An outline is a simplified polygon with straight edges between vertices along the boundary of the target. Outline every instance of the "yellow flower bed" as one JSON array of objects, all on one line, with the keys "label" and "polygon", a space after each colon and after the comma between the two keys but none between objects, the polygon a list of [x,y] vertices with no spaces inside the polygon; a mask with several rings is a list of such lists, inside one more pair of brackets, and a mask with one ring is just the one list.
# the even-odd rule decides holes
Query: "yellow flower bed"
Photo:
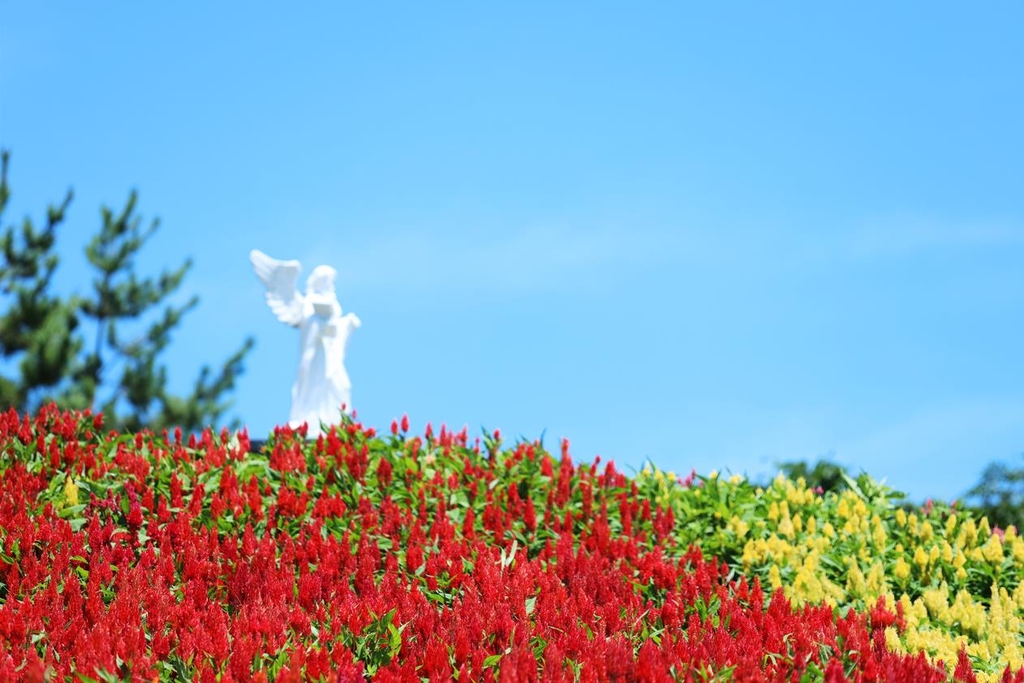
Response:
[{"label": "yellow flower bed", "polygon": [[1013,529],[994,533],[987,522],[942,504],[912,511],[899,505],[898,495],[862,474],[844,493],[819,495],[801,480],[793,481],[780,475],[765,490],[751,484],[742,477],[721,478],[716,475],[698,478],[688,486],[648,465],[635,480],[674,508],[680,542],[697,544],[706,554],[721,557],[746,575],[759,577],[765,589],[782,590],[794,604],[825,603],[840,609],[869,610],[881,599],[891,611],[902,610],[906,627],[886,629],[887,647],[896,652],[924,653],[933,661],[956,662],[960,649],[965,646],[982,680],[998,680],[1005,666],[1024,667],[1024,648],[1021,644],[1024,603],[1024,542]]}]

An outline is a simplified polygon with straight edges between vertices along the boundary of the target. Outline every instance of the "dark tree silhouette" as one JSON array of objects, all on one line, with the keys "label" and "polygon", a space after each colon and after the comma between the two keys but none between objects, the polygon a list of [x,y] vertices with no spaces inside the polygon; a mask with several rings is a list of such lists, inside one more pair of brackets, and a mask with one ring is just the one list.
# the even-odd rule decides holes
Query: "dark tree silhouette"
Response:
[{"label": "dark tree silhouette", "polygon": [[244,368],[243,362],[254,341],[249,337],[216,373],[204,365],[189,394],[175,395],[167,390],[167,368],[157,360],[186,313],[198,304],[197,296],[178,306],[168,303],[192,265],[190,260],[155,277],[140,277],[134,270],[134,259],[160,225],[156,219],[145,226],[136,214],[137,195],[133,190],[119,213],[103,206],[101,230],[89,241],[84,253],[95,274],[88,293],[59,296],[52,291],[52,280],[60,260],[55,250],[58,229],[74,196],[70,190],[60,204],[48,207],[45,224],[40,230],[26,217],[18,229],[3,220],[11,194],[8,182],[9,153],[3,151],[0,175],[0,247],[4,261],[0,274],[0,359],[0,407],[30,411],[52,401],[65,408],[102,410],[108,427],[131,431],[177,427],[194,432],[219,421],[231,404],[226,399]]}]

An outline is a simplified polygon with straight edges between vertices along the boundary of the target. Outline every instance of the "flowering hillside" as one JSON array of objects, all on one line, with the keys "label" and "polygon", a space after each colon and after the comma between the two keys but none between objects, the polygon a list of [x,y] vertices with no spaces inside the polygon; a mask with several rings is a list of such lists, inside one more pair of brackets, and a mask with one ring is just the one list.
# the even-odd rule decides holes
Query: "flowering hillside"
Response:
[{"label": "flowering hillside", "polygon": [[352,422],[313,442],[287,429],[276,430],[260,453],[252,453],[246,434],[200,437],[105,434],[99,418],[45,409],[35,417],[0,413],[0,680],[353,680],[707,680],[1024,681],[1020,620],[1024,606],[1024,540],[941,505],[907,513],[887,491],[863,475],[847,493],[822,495],[781,477],[763,491],[739,477],[674,477],[651,467],[630,478],[610,464],[573,464],[567,442],[555,457],[536,444],[520,443],[503,449],[497,433],[471,444],[465,431],[410,436],[404,419],[386,437]]}]

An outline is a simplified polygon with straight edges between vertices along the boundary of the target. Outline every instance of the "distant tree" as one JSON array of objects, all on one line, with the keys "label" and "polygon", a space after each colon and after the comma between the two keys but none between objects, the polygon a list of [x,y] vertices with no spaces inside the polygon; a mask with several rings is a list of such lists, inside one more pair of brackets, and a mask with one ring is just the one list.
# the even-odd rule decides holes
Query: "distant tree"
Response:
[{"label": "distant tree", "polygon": [[827,460],[820,460],[810,467],[807,462],[797,461],[780,463],[779,468],[786,476],[794,480],[802,477],[810,488],[820,488],[825,492],[834,491],[838,492],[848,488],[847,482],[848,474],[844,467]]},{"label": "distant tree", "polygon": [[56,295],[50,286],[60,260],[55,250],[57,227],[62,223],[73,196],[70,190],[61,203],[48,208],[45,226],[39,229],[26,217],[18,230],[3,219],[11,193],[8,182],[9,152],[3,151],[0,172],[0,248],[4,260],[0,275],[0,302],[4,307],[0,319],[0,407],[31,411],[52,400],[64,408],[90,408],[104,413],[106,426],[133,432],[145,427],[156,430],[177,426],[192,432],[217,423],[231,405],[225,396],[233,390],[253,341],[249,337],[216,373],[204,365],[190,392],[180,397],[168,391],[166,367],[157,361],[184,315],[198,304],[197,296],[178,306],[167,303],[190,269],[191,260],[154,278],[138,276],[134,270],[134,258],[160,225],[156,219],[144,228],[135,211],[138,196],[132,190],[123,210],[117,213],[103,206],[101,228],[86,246],[85,255],[96,275],[87,294]]},{"label": "distant tree", "polygon": [[1024,530],[1024,468],[1015,468],[1001,462],[992,462],[983,471],[980,481],[965,496],[965,505],[988,517],[990,523],[1005,529],[1012,525],[1019,530]]}]

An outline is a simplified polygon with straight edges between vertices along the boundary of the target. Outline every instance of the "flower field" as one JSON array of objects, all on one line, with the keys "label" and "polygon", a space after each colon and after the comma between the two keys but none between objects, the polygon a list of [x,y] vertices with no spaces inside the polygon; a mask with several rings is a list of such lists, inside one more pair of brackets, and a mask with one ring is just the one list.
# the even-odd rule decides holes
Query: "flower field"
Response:
[{"label": "flower field", "polygon": [[405,419],[383,435],[352,421],[313,442],[288,429],[277,429],[260,452],[253,453],[246,433],[196,436],[105,433],[99,418],[47,409],[32,417],[0,412],[0,680],[379,680],[914,681],[1024,681],[1021,619],[1024,614],[1024,539],[943,504],[904,510],[892,492],[863,475],[843,495],[815,493],[800,481],[779,478],[762,490],[738,476],[677,477],[649,466],[632,478],[601,462],[574,464],[567,442],[553,455],[536,442],[503,446],[497,433],[479,440],[443,429],[412,437]]}]

